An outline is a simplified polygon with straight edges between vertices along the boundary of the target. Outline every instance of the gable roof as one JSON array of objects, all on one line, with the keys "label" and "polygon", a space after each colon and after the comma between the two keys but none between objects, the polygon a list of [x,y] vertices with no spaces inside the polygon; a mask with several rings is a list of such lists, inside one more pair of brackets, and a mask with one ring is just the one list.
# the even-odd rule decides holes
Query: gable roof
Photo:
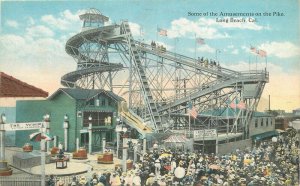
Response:
[{"label": "gable roof", "polygon": [[87,100],[87,101],[102,93],[110,97],[114,100],[118,102],[124,100],[123,98],[110,91],[108,91],[101,89],[89,89],[71,88],[60,88],[50,96],[49,97],[48,99],[50,100],[52,99],[60,93],[62,92],[63,93],[67,95],[73,99],[78,100]]},{"label": "gable roof", "polygon": [[28,84],[17,79],[4,73],[5,72],[0,72],[0,97],[48,97],[48,92]]}]

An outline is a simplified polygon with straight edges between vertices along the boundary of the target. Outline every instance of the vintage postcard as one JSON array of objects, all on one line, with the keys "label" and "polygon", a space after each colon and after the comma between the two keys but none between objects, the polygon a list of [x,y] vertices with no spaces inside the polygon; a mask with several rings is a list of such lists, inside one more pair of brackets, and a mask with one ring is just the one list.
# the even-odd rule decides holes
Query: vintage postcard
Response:
[{"label": "vintage postcard", "polygon": [[85,1],[2,1],[0,3],[0,181],[0,185],[184,185],[299,185],[299,179],[300,82],[300,17],[298,0],[236,1],[232,0],[216,1],[201,0],[167,1],[159,0],[139,1],[135,0]]}]

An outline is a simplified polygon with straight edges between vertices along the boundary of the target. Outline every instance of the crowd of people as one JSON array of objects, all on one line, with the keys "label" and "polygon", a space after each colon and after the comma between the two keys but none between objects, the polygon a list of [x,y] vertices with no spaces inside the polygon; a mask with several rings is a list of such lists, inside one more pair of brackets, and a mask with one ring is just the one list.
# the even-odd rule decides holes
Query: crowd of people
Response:
[{"label": "crowd of people", "polygon": [[156,148],[144,155],[141,160],[133,165],[133,169],[123,172],[119,169],[113,172],[109,172],[95,173],[89,180],[84,177],[74,178],[71,185],[92,185],[115,186],[162,186],[181,185],[190,186],[194,185],[199,186],[219,186],[240,185],[244,186],[265,185],[269,185],[273,186],[282,185],[286,186],[299,184],[298,179],[299,171],[299,140],[294,129],[290,129],[285,133],[276,138],[277,140],[268,140],[258,143],[252,148],[241,150],[237,149],[233,152],[229,154],[220,155],[178,151],[174,151]]},{"label": "crowd of people", "polygon": [[216,60],[210,59],[211,60],[205,59],[202,57],[200,57],[202,58],[198,57],[198,60],[197,60],[200,65],[204,67],[217,68],[219,71],[221,67],[220,68],[220,63],[215,61]]}]

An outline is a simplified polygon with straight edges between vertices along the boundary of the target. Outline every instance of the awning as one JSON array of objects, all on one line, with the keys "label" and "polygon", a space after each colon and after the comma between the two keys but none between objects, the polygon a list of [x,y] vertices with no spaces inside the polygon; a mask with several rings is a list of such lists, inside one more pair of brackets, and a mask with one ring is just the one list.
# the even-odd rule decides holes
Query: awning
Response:
[{"label": "awning", "polygon": [[173,135],[171,136],[165,140],[163,141],[166,143],[184,143],[188,141],[188,139],[183,135]]},{"label": "awning", "polygon": [[260,140],[270,137],[274,136],[278,136],[278,133],[275,129],[274,131],[270,131],[259,134],[253,135],[252,138],[254,140]]}]

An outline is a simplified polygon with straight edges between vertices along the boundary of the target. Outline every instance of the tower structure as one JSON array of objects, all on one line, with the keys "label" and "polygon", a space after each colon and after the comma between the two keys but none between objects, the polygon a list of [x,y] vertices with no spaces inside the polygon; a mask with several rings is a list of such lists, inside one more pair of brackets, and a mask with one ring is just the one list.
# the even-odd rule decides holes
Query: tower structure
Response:
[{"label": "tower structure", "polygon": [[[175,129],[187,129],[189,123],[188,116],[189,103],[193,105],[199,113],[207,113],[199,116],[193,123],[192,129],[217,126],[225,132],[231,131],[240,132],[247,138],[247,126],[252,117],[253,110],[255,111],[264,87],[269,78],[267,71],[256,71],[240,72],[228,69],[210,62],[199,60],[166,50],[163,46],[153,46],[136,40],[132,34],[128,21],[123,21],[119,24],[104,25],[109,19],[94,8],[79,16],[83,23],[82,31],[69,39],[66,44],[66,52],[74,58],[77,64],[77,70],[63,76],[61,82],[64,86],[90,89],[97,88],[110,90],[127,100],[129,111],[142,119],[145,124],[151,127],[157,132],[164,132]],[[228,124],[224,115],[229,109],[234,117],[233,121]],[[248,107],[240,109],[230,107],[230,103],[244,103]]]}]

